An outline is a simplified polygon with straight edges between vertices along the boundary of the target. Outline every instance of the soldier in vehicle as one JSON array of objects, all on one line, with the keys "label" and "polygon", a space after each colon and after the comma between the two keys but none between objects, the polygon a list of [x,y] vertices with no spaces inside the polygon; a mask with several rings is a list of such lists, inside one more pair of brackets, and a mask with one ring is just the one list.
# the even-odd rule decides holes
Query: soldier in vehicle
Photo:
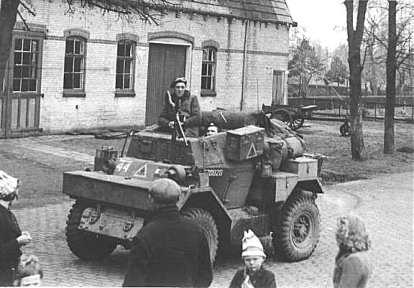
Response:
[{"label": "soldier in vehicle", "polygon": [[210,123],[208,127],[207,126],[206,136],[209,136],[217,134],[219,131],[218,126],[213,123]]},{"label": "soldier in vehicle", "polygon": [[193,137],[199,137],[199,129],[200,109],[197,97],[190,94],[190,90],[186,90],[187,80],[181,77],[173,81],[170,87],[175,89],[172,95],[168,90],[165,96],[164,109],[160,115],[158,123],[162,128],[170,131],[176,129],[175,124],[177,113],[179,114],[179,117],[185,131],[186,136]]},{"label": "soldier in vehicle", "polygon": [[149,189],[149,199],[155,207],[154,215],[140,231],[137,236],[130,255],[128,270],[124,280],[123,286],[146,286],[193,287],[208,287],[212,280],[212,265],[210,259],[209,245],[203,232],[197,224],[181,216],[176,205],[180,194],[180,186],[173,180],[166,178],[154,180]]}]

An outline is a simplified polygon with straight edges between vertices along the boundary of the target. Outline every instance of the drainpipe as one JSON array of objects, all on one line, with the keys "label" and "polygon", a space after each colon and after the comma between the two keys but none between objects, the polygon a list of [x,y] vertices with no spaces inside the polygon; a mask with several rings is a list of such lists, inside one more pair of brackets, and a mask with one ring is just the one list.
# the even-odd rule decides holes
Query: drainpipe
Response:
[{"label": "drainpipe", "polygon": [[247,30],[249,22],[249,20],[246,20],[245,25],[245,31],[244,40],[243,53],[242,72],[241,94],[240,111],[243,111],[244,106],[245,102],[244,96],[245,80],[245,68],[246,64],[247,48]]}]

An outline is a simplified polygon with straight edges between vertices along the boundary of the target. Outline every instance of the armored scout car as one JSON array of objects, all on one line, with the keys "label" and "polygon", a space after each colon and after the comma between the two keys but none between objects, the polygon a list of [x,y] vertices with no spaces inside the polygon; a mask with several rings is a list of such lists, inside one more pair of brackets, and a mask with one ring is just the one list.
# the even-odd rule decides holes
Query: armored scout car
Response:
[{"label": "armored scout car", "polygon": [[130,137],[125,156],[110,148],[97,149],[94,171],[77,171],[64,173],[63,182],[63,192],[76,200],[68,216],[66,231],[67,242],[72,252],[80,258],[89,260],[101,258],[109,254],[119,245],[130,248],[134,237],[140,230],[151,213],[152,208],[147,196],[149,184],[156,178],[168,177],[176,181],[182,188],[182,193],[177,204],[182,214],[198,223],[204,231],[209,243],[211,258],[214,262],[216,254],[226,252],[233,245],[239,245],[244,231],[251,228],[258,236],[272,235],[272,244],[286,261],[296,261],[310,257],[318,243],[320,224],[319,210],[315,202],[318,193],[323,193],[318,177],[318,159],[303,154],[289,138],[270,137],[267,129],[253,125],[225,131],[206,137],[182,139],[173,139],[170,134],[149,129],[138,132]]}]

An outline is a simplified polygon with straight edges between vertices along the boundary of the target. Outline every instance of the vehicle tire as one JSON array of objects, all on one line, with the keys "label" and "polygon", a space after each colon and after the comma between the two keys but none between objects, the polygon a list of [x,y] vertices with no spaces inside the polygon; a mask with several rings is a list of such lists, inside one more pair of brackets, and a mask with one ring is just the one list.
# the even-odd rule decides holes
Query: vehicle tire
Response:
[{"label": "vehicle tire", "polygon": [[72,252],[81,259],[86,260],[99,260],[111,254],[117,245],[116,239],[86,231],[78,229],[82,214],[85,209],[92,206],[86,204],[79,201],[76,201],[69,212],[66,229],[66,239],[69,247]]},{"label": "vehicle tire", "polygon": [[313,252],[316,247],[319,240],[320,226],[320,221],[319,210],[315,203],[314,197],[298,193],[286,202],[278,214],[280,218],[276,220],[276,224],[274,227],[273,245],[277,254],[282,256],[283,259],[290,262],[302,260],[308,258]]},{"label": "vehicle tire", "polygon": [[211,263],[214,263],[216,256],[219,242],[218,237],[218,230],[214,219],[210,213],[203,209],[199,208],[188,208],[181,212],[187,218],[192,220],[201,227],[207,239],[209,246]]}]

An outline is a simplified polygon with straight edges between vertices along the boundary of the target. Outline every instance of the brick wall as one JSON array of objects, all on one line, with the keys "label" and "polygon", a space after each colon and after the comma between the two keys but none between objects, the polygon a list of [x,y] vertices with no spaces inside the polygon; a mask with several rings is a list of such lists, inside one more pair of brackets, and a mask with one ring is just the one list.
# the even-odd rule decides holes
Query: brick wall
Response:
[{"label": "brick wall", "polygon": [[[42,92],[45,96],[41,100],[40,127],[47,131],[61,131],[73,129],[141,124],[145,123],[146,92],[148,60],[148,32],[175,31],[194,37],[194,44],[189,55],[191,66],[186,70],[192,93],[200,96],[202,44],[204,40],[214,40],[218,42],[216,88],[216,97],[199,97],[202,110],[209,110],[219,107],[235,110],[241,109],[242,82],[244,82],[244,98],[243,109],[253,110],[263,103],[271,104],[273,70],[287,70],[288,36],[288,28],[279,25],[249,22],[197,15],[182,14],[177,18],[175,13],[170,13],[162,18],[159,26],[135,20],[118,19],[118,15],[110,13],[103,14],[99,9],[85,10],[78,8],[74,14],[67,13],[68,6],[65,2],[35,0],[34,5],[37,14],[34,18],[27,14],[27,22],[46,25],[47,32],[43,47],[42,80]],[[89,32],[90,36],[87,46],[85,88],[86,98],[63,97],[63,75],[65,43],[63,31],[72,28],[80,28]],[[132,33],[138,36],[138,43],[136,48],[135,97],[115,97],[116,36],[121,33]],[[247,24],[247,52],[245,56],[245,73],[243,81],[242,75],[245,26]]]}]

